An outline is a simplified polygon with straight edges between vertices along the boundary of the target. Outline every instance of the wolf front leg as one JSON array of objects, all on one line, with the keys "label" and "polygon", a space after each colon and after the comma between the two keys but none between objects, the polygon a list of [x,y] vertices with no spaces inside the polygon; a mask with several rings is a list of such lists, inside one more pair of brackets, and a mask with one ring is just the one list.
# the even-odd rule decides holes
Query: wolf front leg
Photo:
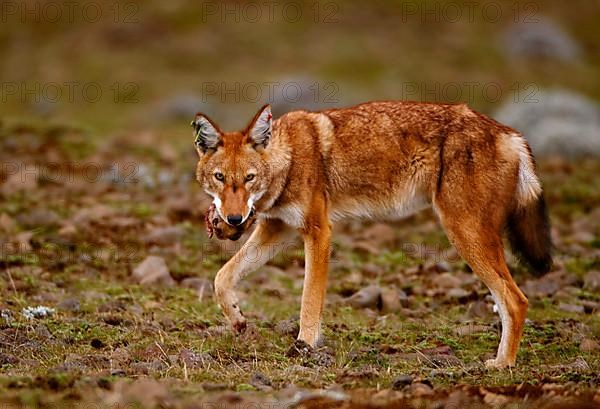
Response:
[{"label": "wolf front leg", "polygon": [[249,273],[261,267],[287,244],[286,240],[293,238],[294,231],[279,220],[273,219],[263,219],[258,224],[251,236],[236,254],[218,272],[215,279],[215,293],[216,299],[233,328],[237,332],[243,331],[246,326],[246,320],[242,314],[234,290],[239,281]]},{"label": "wolf front leg", "polygon": [[316,200],[310,213],[306,218],[303,232],[305,247],[305,275],[303,289],[300,319],[300,328],[298,339],[313,347],[319,343],[321,335],[321,321],[326,291],[331,235],[331,226],[328,216],[326,198]]}]

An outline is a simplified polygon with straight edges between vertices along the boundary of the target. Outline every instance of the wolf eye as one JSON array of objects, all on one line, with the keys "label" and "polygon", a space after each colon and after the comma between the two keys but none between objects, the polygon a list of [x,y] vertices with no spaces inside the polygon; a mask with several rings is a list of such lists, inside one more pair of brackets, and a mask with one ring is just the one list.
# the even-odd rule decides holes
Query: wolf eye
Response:
[{"label": "wolf eye", "polygon": [[254,180],[255,176],[254,174],[248,174],[245,179],[246,181],[250,181]]},{"label": "wolf eye", "polygon": [[222,173],[218,172],[217,171],[214,175],[215,179],[217,179],[219,181],[223,181],[224,179],[224,175]]}]

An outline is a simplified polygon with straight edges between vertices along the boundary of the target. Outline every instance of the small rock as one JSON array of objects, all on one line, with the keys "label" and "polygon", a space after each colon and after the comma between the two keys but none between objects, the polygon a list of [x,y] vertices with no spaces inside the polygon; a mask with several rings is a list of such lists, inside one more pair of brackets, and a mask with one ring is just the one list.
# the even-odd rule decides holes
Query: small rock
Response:
[{"label": "small rock", "polygon": [[110,358],[113,362],[119,364],[115,366],[118,366],[123,365],[127,365],[130,361],[131,360],[131,356],[129,352],[126,348],[122,347],[118,347],[120,348],[117,348],[111,353]]},{"label": "small rock", "polygon": [[19,363],[20,362],[19,358],[15,356],[10,354],[0,353],[0,365],[15,365]]},{"label": "small rock", "polygon": [[48,328],[46,325],[41,324],[36,326],[35,331],[37,336],[44,339],[50,339],[53,337]]},{"label": "small rock", "polygon": [[58,303],[57,308],[61,310],[74,312],[78,312],[80,309],[80,302],[77,300],[72,298],[68,298]]},{"label": "small rock", "polygon": [[21,232],[15,235],[13,241],[16,247],[18,252],[23,253],[27,253],[32,252],[33,248],[31,244],[31,241],[33,237],[33,232],[29,231],[24,231],[26,232]]},{"label": "small rock", "polygon": [[380,248],[368,241],[364,240],[359,240],[355,242],[354,241],[352,248],[352,249],[358,253],[367,255],[369,254],[378,255],[380,252]]},{"label": "small rock", "polygon": [[355,308],[368,308],[377,309],[381,304],[381,288],[376,285],[371,285],[360,290],[356,293],[344,300],[346,304],[351,306]]},{"label": "small rock", "polygon": [[133,276],[139,284],[146,285],[159,284],[161,285],[172,286],[176,283],[171,276],[165,261],[162,257],[156,256],[149,256],[133,270]]},{"label": "small rock", "polygon": [[7,233],[13,232],[15,229],[15,221],[9,216],[5,213],[1,213],[3,214],[0,214],[0,230]]},{"label": "small rock", "polygon": [[106,205],[100,204],[91,207],[79,209],[71,218],[72,224],[76,227],[82,227],[92,222],[99,223],[108,218],[112,216],[116,213],[114,209]]},{"label": "small rock", "polygon": [[177,328],[177,324],[176,326],[175,321],[170,318],[166,317],[166,318],[161,319],[159,323],[160,323],[161,327],[167,332],[172,331]]},{"label": "small rock", "polygon": [[69,222],[67,222],[63,224],[63,225],[59,230],[58,232],[59,236],[64,237],[71,237],[77,234],[77,229],[74,225]]},{"label": "small rock", "polygon": [[161,360],[157,359],[151,362],[139,362],[133,363],[129,366],[135,373],[148,375],[149,374],[166,369],[165,364]]},{"label": "small rock", "polygon": [[250,385],[251,385],[257,389],[264,392],[273,390],[271,381],[268,377],[263,374],[259,372],[255,372],[252,376],[250,380]]},{"label": "small rock", "polygon": [[75,354],[70,354],[65,358],[64,362],[50,369],[53,372],[67,372],[72,373],[70,372],[78,373],[83,372],[87,367],[83,361],[83,357],[79,356]]},{"label": "small rock", "polygon": [[57,225],[60,219],[56,213],[52,211],[45,209],[37,209],[27,213],[17,216],[17,221],[23,226],[28,229],[35,228],[42,226],[50,226]]},{"label": "small rock", "polygon": [[447,261],[443,260],[436,263],[435,262],[435,267],[438,271],[443,272],[448,272],[452,271],[452,269],[450,265]]},{"label": "small rock", "polygon": [[560,303],[558,307],[560,310],[573,313],[582,313],[582,315],[585,311],[584,307],[580,305],[571,304],[565,303]]},{"label": "small rock", "polygon": [[586,338],[585,338],[581,341],[580,345],[580,349],[584,352],[594,352],[600,350],[600,344],[596,341],[592,339]]},{"label": "small rock", "polygon": [[213,289],[213,285],[212,281],[205,278],[197,277],[188,277],[181,281],[181,286],[188,288],[195,289],[197,292],[200,298],[207,297],[211,297],[214,291]]},{"label": "small rock", "polygon": [[446,292],[446,296],[451,299],[461,300],[469,297],[470,296],[470,292],[466,291],[465,289],[459,288],[451,288]]},{"label": "small rock", "polygon": [[526,281],[522,288],[523,292],[530,298],[543,298],[554,294],[559,290],[560,286],[556,281],[543,278],[542,279],[532,280]]},{"label": "small rock", "polygon": [[123,300],[113,300],[99,305],[97,309],[99,313],[114,312],[116,312],[125,311],[127,306]]},{"label": "small rock", "polygon": [[144,237],[143,241],[148,244],[167,245],[172,245],[176,243],[183,235],[183,229],[177,226],[170,226],[168,227],[162,227],[156,228],[152,230]]},{"label": "small rock", "polygon": [[414,378],[410,375],[401,375],[392,380],[392,389],[398,391],[396,390],[400,390],[409,385],[412,384]]},{"label": "small rock", "polygon": [[591,292],[596,292],[600,291],[600,271],[590,271],[585,275],[584,279],[584,283],[583,288]]},{"label": "small rock", "polygon": [[591,314],[600,311],[600,303],[590,300],[582,300],[581,303],[583,306],[586,314]]},{"label": "small rock", "polygon": [[485,318],[489,317],[492,313],[490,306],[484,301],[476,301],[469,305],[467,314],[471,318]]},{"label": "small rock", "polygon": [[382,290],[381,295],[381,309],[384,314],[395,313],[401,310],[408,302],[408,297],[404,291],[394,288],[389,288],[389,287]]},{"label": "small rock", "polygon": [[549,19],[536,17],[536,21],[532,22],[520,22],[509,27],[504,35],[503,47],[505,52],[510,56],[532,58],[536,59],[541,58],[550,58],[570,62],[577,60],[581,54],[581,47],[563,29]]},{"label": "small rock", "polygon": [[315,366],[324,367],[329,367],[335,364],[335,357],[331,349],[326,347],[323,347],[312,351],[309,358],[308,363]]},{"label": "small rock", "polygon": [[8,176],[0,188],[0,192],[5,196],[9,196],[19,192],[32,191],[38,188],[38,172],[34,172],[26,177],[20,172],[12,173],[14,174]]},{"label": "small rock", "polygon": [[214,358],[206,353],[197,353],[189,349],[185,348],[179,352],[179,357],[185,364],[187,368],[205,368],[209,363],[214,362]]},{"label": "small rock", "polygon": [[274,329],[277,334],[284,336],[296,336],[299,331],[299,323],[298,319],[292,318],[280,321],[276,324]]},{"label": "small rock", "polygon": [[452,349],[447,345],[441,345],[437,347],[421,350],[420,353],[416,357],[433,366],[438,368],[441,367],[460,366],[464,366],[463,362],[457,357]]},{"label": "small rock", "polygon": [[494,118],[507,125],[520,130],[527,139],[533,151],[536,156],[583,157],[600,155],[600,140],[597,136],[600,132],[600,111],[596,102],[583,95],[559,89],[536,91],[534,96],[527,101],[523,97],[517,101],[512,98],[508,99],[495,114]]},{"label": "small rock", "polygon": [[460,288],[462,284],[461,280],[457,277],[451,273],[446,272],[441,274],[440,274],[433,280],[433,284],[438,287],[445,288]]}]

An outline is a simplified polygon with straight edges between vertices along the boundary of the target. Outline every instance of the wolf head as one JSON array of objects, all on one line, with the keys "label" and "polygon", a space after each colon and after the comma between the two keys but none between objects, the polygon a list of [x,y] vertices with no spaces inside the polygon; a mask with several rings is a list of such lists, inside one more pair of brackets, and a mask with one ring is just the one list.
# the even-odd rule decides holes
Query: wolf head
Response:
[{"label": "wolf head", "polygon": [[194,128],[195,144],[199,157],[196,175],[198,181],[206,192],[214,198],[213,202],[220,217],[227,223],[233,226],[240,225],[246,221],[253,211],[254,205],[267,190],[272,180],[271,169],[267,160],[268,154],[268,147],[272,133],[272,117],[270,105],[265,105],[258,112],[243,131],[237,132],[223,132],[212,120],[202,113],[198,113],[192,123]]}]

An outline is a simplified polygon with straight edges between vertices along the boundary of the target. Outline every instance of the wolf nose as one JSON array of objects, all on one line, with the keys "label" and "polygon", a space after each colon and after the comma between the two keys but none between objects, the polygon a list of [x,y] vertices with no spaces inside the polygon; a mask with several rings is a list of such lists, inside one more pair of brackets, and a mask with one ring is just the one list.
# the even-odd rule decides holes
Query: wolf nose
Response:
[{"label": "wolf nose", "polygon": [[227,216],[227,219],[228,223],[234,226],[241,224],[243,217],[240,215],[229,215],[231,216]]}]

